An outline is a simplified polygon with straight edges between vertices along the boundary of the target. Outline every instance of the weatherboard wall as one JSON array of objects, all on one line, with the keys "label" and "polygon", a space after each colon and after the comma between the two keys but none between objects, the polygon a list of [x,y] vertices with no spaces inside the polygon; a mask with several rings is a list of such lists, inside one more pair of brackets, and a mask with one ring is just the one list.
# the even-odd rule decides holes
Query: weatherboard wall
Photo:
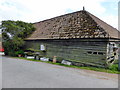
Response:
[{"label": "weatherboard wall", "polygon": [[94,39],[96,40],[92,39],[53,39],[49,40],[27,40],[26,43],[26,48],[32,48],[36,50],[40,50],[40,45],[45,45],[46,49],[46,57],[53,58],[53,56],[58,56],[56,57],[61,58],[67,60],[78,62],[99,66],[99,65],[103,65],[102,66],[106,64],[106,56],[107,42],[102,41],[104,40]]}]

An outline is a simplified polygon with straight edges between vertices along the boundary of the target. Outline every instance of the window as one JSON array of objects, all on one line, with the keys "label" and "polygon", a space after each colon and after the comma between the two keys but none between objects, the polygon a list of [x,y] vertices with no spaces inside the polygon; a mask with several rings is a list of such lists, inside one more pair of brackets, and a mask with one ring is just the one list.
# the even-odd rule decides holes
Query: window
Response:
[{"label": "window", "polygon": [[104,55],[104,53],[102,52],[98,52],[99,55]]},{"label": "window", "polygon": [[92,54],[92,52],[90,51],[86,52],[89,54]]},{"label": "window", "polygon": [[97,54],[97,52],[93,52],[93,54]]},{"label": "window", "polygon": [[100,55],[104,55],[104,53],[102,52],[96,52],[88,51],[87,54],[91,54]]}]

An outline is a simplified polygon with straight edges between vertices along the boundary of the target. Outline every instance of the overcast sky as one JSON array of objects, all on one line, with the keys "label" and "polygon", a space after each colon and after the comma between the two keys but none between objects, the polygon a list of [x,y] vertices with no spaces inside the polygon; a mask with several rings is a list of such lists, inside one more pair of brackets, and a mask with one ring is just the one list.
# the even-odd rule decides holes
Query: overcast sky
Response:
[{"label": "overcast sky", "polygon": [[84,6],[87,11],[98,17],[109,24],[116,28],[118,28],[118,4],[119,0],[0,0],[0,20],[21,20],[27,22],[33,22],[31,23],[37,22],[54,17],[69,13],[82,10],[83,6]]}]

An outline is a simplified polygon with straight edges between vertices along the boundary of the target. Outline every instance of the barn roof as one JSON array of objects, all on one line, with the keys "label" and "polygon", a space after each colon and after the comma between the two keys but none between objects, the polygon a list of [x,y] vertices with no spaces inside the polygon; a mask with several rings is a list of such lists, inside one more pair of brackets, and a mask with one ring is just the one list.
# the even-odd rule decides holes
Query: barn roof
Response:
[{"label": "barn roof", "polygon": [[111,38],[120,38],[120,31],[119,31],[115,28],[105,22],[101,20],[95,16],[89,13],[89,14],[96,23],[101,27],[109,34]]},{"label": "barn roof", "polygon": [[34,27],[35,25],[36,29],[27,39],[27,40],[44,39],[61,39],[78,38],[115,38],[120,39],[120,32],[116,29],[106,23],[90,13],[84,10],[80,10],[82,11],[79,11],[72,13],[56,17],[42,21],[35,23],[34,22]]}]

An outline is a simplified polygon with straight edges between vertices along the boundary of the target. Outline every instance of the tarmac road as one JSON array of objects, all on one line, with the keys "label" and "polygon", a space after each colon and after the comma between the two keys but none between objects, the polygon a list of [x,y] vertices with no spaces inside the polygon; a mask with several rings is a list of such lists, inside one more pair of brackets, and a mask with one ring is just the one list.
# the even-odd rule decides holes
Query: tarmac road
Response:
[{"label": "tarmac road", "polygon": [[55,65],[50,64],[41,62],[36,62],[19,59],[12,58],[8,57],[2,57],[2,88],[118,88],[118,79],[117,74],[110,74],[98,72],[86,70],[72,68]]}]

